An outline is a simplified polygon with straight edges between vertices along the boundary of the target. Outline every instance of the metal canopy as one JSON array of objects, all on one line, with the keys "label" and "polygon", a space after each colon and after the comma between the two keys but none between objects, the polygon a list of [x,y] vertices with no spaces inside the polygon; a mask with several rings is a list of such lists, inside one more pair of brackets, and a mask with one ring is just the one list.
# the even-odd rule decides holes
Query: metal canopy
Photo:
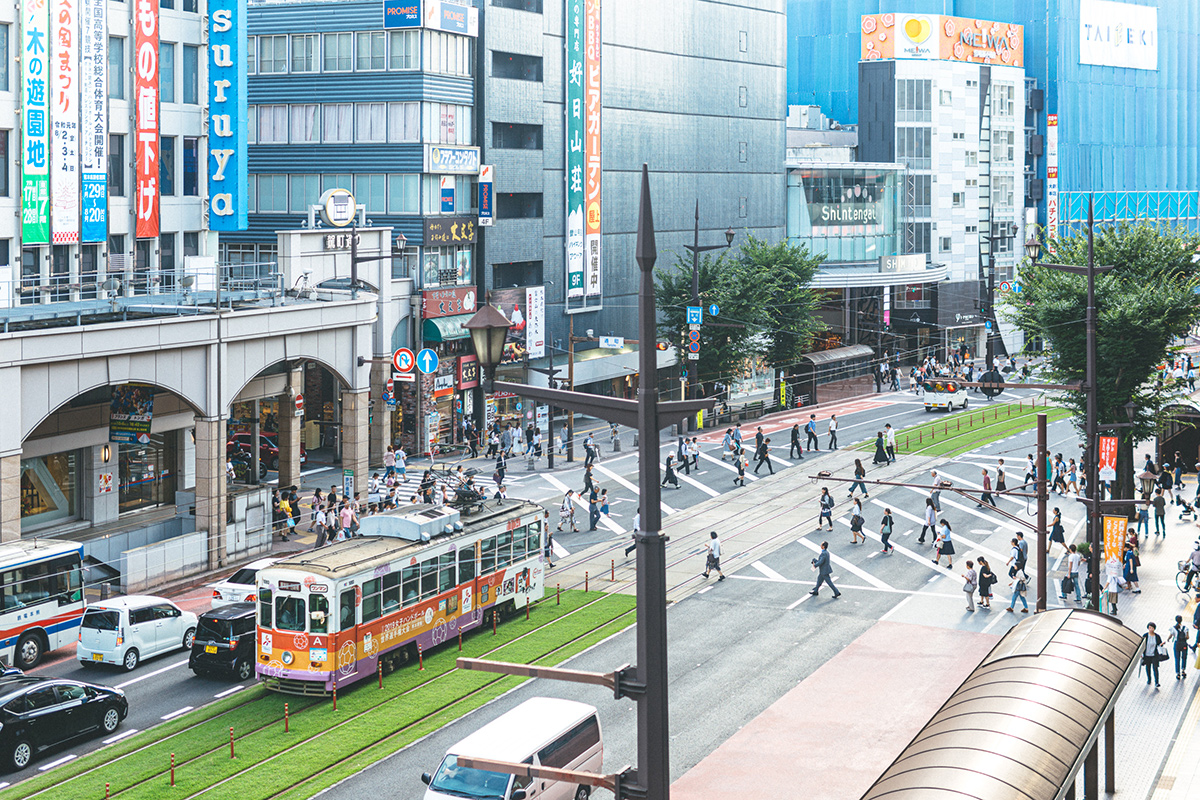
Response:
[{"label": "metal canopy", "polygon": [[988,800],[1044,800],[1064,797],[1123,686],[1140,663],[1143,637],[1123,626],[1117,619],[1091,611],[1066,609],[1044,612],[1013,627],[865,794],[862,800],[935,800],[941,798]]},{"label": "metal canopy", "polygon": [[809,353],[800,356],[800,360],[815,365],[820,365],[838,361],[863,358],[869,358],[874,356],[874,351],[870,346],[858,344]]},{"label": "metal canopy", "polygon": [[426,342],[435,343],[440,343],[460,339],[468,338],[470,334],[462,325],[471,318],[472,314],[463,314],[436,318],[426,319],[423,324],[423,337]]}]

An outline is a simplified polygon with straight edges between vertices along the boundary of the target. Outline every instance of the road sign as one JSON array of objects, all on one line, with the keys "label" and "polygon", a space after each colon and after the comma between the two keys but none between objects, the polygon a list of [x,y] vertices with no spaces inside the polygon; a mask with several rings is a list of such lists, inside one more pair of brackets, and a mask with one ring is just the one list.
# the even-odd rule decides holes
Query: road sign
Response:
[{"label": "road sign", "polygon": [[406,383],[415,383],[415,372],[406,372],[392,375],[395,382]]},{"label": "road sign", "polygon": [[388,394],[392,394],[394,391],[394,379],[388,379],[385,385],[385,389]]},{"label": "road sign", "polygon": [[412,372],[415,362],[415,358],[413,352],[407,348],[400,348],[394,352],[392,361],[394,367],[397,372],[403,373]]},{"label": "road sign", "polygon": [[708,309],[708,313],[712,316],[719,316],[719,306],[716,304],[711,304]]},{"label": "road sign", "polygon": [[700,338],[700,334],[698,330],[689,330],[688,335],[688,340],[691,342],[698,342]]},{"label": "road sign", "polygon": [[619,349],[624,347],[624,341],[623,337],[607,336],[602,336],[600,339],[600,347],[607,349]]},{"label": "road sign", "polygon": [[302,416],[304,408],[304,395],[299,393],[295,397],[295,416]]},{"label": "road sign", "polygon": [[687,348],[689,353],[698,353],[700,349],[700,343],[697,341],[692,341],[688,343]]},{"label": "road sign", "polygon": [[991,330],[992,326],[992,322],[990,320],[986,320],[988,321],[985,321],[985,329],[990,330]]},{"label": "road sign", "polygon": [[343,498],[352,498],[354,491],[354,470],[350,469],[343,469]]},{"label": "road sign", "polygon": [[518,401],[515,405],[515,410],[520,411],[521,411],[523,406],[521,402]]},{"label": "road sign", "polygon": [[702,324],[703,309],[698,306],[687,306],[687,323],[690,325],[698,325]]},{"label": "road sign", "polygon": [[418,353],[416,359],[416,363],[421,372],[427,374],[431,374],[437,371],[439,363],[439,359],[437,353],[431,349],[425,348]]},{"label": "road sign", "polygon": [[689,324],[688,326],[688,330],[691,331],[699,331],[700,327],[700,325],[696,324]]},{"label": "road sign", "polygon": [[695,352],[687,352],[687,360],[699,360],[699,354]]}]

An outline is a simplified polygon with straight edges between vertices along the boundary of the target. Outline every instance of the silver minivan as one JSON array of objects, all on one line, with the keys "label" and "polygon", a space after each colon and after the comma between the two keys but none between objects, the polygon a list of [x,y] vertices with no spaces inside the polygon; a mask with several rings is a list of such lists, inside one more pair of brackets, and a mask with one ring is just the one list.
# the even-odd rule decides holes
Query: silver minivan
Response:
[{"label": "silver minivan", "polygon": [[428,787],[423,800],[451,800],[464,797],[493,798],[502,800],[586,800],[590,796],[590,787],[458,766],[458,757],[463,756],[596,773],[602,768],[603,745],[596,707],[587,704],[554,698],[534,697],[510,710],[450,748],[435,773],[423,773],[421,779]]},{"label": "silver minivan", "polygon": [[77,649],[77,658],[85,667],[97,664],[118,664],[130,671],[136,668],[142,659],[177,649],[191,649],[197,625],[197,615],[182,610],[169,600],[160,597],[131,595],[102,601],[88,606],[84,612]]}]

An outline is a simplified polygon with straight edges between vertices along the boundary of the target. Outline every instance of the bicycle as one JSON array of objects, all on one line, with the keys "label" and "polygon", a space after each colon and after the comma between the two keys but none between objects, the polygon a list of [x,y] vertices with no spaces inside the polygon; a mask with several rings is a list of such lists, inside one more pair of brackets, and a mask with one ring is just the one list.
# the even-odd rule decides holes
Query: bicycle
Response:
[{"label": "bicycle", "polygon": [[1176,578],[1177,587],[1181,593],[1187,594],[1191,591],[1193,582],[1197,584],[1197,589],[1200,590],[1200,581],[1194,581],[1193,576],[1197,574],[1192,565],[1190,560],[1186,559],[1178,562],[1177,566],[1178,570]]}]

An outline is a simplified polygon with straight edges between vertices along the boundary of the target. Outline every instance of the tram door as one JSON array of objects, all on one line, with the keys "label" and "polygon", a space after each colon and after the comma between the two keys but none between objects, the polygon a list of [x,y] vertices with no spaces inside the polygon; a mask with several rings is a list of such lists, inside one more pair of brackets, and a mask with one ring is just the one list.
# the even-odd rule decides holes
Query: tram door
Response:
[{"label": "tram door", "polygon": [[338,645],[336,665],[338,680],[353,677],[358,671],[358,649],[359,633],[358,629],[359,587],[351,586],[342,591],[339,598],[339,606]]}]

